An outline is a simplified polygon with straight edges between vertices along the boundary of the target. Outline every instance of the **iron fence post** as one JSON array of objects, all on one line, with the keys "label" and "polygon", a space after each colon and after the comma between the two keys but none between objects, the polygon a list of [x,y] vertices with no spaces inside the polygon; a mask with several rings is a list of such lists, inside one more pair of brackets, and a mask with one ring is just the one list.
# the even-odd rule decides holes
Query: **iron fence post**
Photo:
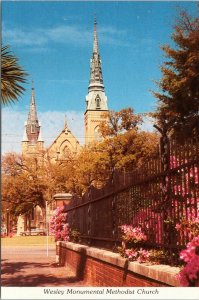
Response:
[{"label": "iron fence post", "polygon": [[92,227],[91,229],[92,226],[91,221],[92,223],[91,214],[91,189],[89,189],[88,198],[89,201],[87,214],[88,216],[88,228],[87,226],[88,233],[87,231],[88,237],[88,244],[90,247],[91,243],[91,231]]},{"label": "iron fence post", "polygon": [[116,225],[116,194],[114,193],[111,204],[112,214],[112,236],[114,240],[113,245],[113,251],[115,251],[117,246],[116,239],[117,230]]}]

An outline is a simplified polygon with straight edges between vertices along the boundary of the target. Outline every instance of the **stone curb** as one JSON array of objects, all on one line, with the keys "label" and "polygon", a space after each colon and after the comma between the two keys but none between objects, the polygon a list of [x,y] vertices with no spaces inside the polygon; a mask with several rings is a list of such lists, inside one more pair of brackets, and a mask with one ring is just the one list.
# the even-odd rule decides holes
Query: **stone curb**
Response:
[{"label": "stone curb", "polygon": [[172,286],[180,286],[179,282],[174,275],[177,275],[180,270],[180,267],[172,267],[168,265],[151,265],[144,263],[130,262],[126,259],[122,258],[119,254],[106,250],[96,248],[70,242],[57,242],[57,245],[60,245],[61,247],[69,249],[79,253],[84,252],[88,256],[108,263],[121,268],[126,268],[126,270],[130,271],[137,274],[166,284]]}]

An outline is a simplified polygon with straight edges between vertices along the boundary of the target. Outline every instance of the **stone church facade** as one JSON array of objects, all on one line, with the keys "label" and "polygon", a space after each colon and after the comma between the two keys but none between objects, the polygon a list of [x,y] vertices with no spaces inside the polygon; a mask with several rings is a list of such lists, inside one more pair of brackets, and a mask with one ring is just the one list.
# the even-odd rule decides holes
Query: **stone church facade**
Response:
[{"label": "stone church facade", "polygon": [[[41,160],[48,158],[52,162],[66,158],[69,152],[74,154],[80,152],[81,146],[79,142],[68,127],[66,120],[65,121],[64,127],[60,133],[48,148],[44,150],[44,142],[41,133],[41,124],[38,119],[36,106],[34,86],[32,88],[32,92],[28,117],[24,127],[24,132],[22,142],[22,156],[35,157]],[[85,145],[88,145],[94,141],[99,140],[100,136],[98,131],[100,122],[107,119],[106,114],[108,112],[107,97],[105,94],[105,90],[104,86],[102,73],[101,60],[99,52],[97,30],[97,23],[95,19],[94,23],[94,27],[93,50],[90,62],[90,77],[88,89],[88,93],[86,96],[86,107],[84,115],[85,139]],[[41,208],[37,206],[33,214],[34,216],[31,222],[31,226],[44,229],[45,217]],[[24,230],[25,225],[24,217],[21,216],[19,225],[20,229],[18,233],[20,235],[20,230]]]},{"label": "stone church facade", "polygon": [[[98,130],[100,122],[106,119],[106,112],[108,112],[107,96],[105,95],[105,91],[102,73],[101,60],[99,52],[97,30],[97,23],[95,19],[94,25],[94,29],[93,50],[90,62],[90,77],[88,89],[88,93],[86,96],[86,107],[84,116],[85,138],[85,146],[92,142],[99,139],[99,135]],[[66,151],[78,152],[81,147],[79,142],[69,129],[65,120],[64,127],[60,134],[55,139],[53,143],[44,151],[44,142],[41,136],[41,125],[38,119],[35,98],[34,86],[32,89],[32,94],[30,104],[30,108],[27,121],[24,127],[24,134],[22,142],[22,154],[32,156],[37,155],[41,156],[45,152],[54,161],[60,158]]]}]

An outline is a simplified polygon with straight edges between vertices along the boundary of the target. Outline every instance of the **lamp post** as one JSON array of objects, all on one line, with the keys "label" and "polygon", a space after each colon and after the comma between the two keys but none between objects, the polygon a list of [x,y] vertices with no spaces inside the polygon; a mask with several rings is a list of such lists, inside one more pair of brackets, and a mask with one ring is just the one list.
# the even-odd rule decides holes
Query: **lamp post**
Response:
[{"label": "lamp post", "polygon": [[6,226],[7,232],[7,236],[9,236],[10,230],[10,222],[9,209],[6,209],[6,224],[7,222]]},{"label": "lamp post", "polygon": [[49,235],[48,224],[48,202],[46,201],[45,205],[46,203],[46,252],[47,258],[49,255],[49,246],[48,239]]}]

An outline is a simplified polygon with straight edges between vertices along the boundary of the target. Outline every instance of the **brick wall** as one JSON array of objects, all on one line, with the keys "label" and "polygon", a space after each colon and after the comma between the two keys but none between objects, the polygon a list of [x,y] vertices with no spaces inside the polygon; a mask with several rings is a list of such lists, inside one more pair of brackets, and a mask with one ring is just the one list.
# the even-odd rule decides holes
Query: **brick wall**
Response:
[{"label": "brick wall", "polygon": [[157,287],[178,286],[178,283],[175,278],[175,274],[180,270],[178,268],[174,268],[167,266],[147,266],[133,262],[129,263],[126,259],[120,257],[119,254],[113,253],[109,251],[98,249],[70,243],[59,242],[57,249],[59,252],[59,261],[60,265],[65,266],[67,272],[72,270],[74,279],[84,280],[90,286],[126,287]]}]

